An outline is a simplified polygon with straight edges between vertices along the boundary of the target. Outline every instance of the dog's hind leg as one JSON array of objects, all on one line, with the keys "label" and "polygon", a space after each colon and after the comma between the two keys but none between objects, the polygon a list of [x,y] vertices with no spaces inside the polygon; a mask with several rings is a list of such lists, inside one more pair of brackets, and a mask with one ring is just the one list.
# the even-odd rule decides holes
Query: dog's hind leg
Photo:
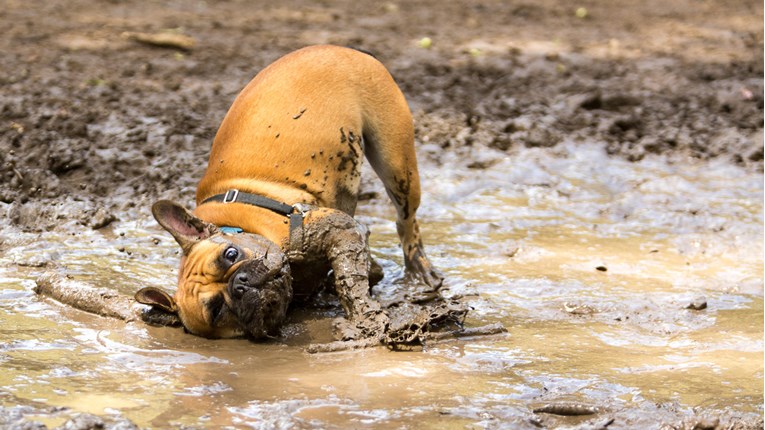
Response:
[{"label": "dog's hind leg", "polygon": [[443,282],[443,276],[433,266],[425,253],[416,215],[420,202],[420,182],[414,146],[414,134],[412,117],[402,94],[391,80],[392,87],[385,94],[389,100],[379,100],[387,106],[396,106],[376,112],[368,113],[364,131],[365,154],[371,165],[384,184],[386,190],[397,211],[397,231],[401,241],[407,275],[426,284],[433,290],[437,290]]}]

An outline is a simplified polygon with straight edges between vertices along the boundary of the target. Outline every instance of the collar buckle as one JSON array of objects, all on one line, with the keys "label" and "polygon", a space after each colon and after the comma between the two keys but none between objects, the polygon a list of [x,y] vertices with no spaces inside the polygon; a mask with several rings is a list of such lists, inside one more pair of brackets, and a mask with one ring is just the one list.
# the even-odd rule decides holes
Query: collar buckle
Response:
[{"label": "collar buckle", "polygon": [[310,212],[311,208],[312,207],[307,204],[303,203],[295,203],[292,207],[296,213],[302,216],[304,216],[309,212]]},{"label": "collar buckle", "polygon": [[231,203],[236,202],[237,198],[239,194],[239,190],[235,189],[231,189],[227,191],[226,192],[223,199],[223,203]]}]

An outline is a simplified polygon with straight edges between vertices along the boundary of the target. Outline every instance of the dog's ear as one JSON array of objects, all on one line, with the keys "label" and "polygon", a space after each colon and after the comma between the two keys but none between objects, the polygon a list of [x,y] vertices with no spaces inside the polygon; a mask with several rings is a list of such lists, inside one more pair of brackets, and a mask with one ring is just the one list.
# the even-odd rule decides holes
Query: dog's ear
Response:
[{"label": "dog's ear", "polygon": [[196,217],[189,211],[182,206],[174,202],[166,200],[162,200],[155,203],[152,207],[152,213],[159,224],[172,235],[181,247],[185,256],[189,252],[194,243],[207,238],[220,231],[215,225],[206,222]]},{"label": "dog's ear", "polygon": [[178,309],[176,304],[172,297],[162,290],[154,287],[145,287],[138,291],[134,296],[134,297],[137,302],[155,307],[169,313],[176,314]]}]

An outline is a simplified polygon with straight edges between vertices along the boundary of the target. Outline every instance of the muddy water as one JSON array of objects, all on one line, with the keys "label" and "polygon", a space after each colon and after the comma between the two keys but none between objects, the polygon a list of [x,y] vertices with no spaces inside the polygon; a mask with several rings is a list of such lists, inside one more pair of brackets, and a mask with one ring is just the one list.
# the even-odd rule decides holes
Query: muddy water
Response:
[{"label": "muddy water", "polygon": [[[302,352],[307,341],[329,340],[327,311],[302,312],[286,329],[288,341],[255,344],[242,340],[209,341],[184,334],[180,329],[147,327],[88,315],[36,297],[31,290],[42,264],[59,263],[73,277],[130,294],[143,285],[171,285],[178,256],[173,242],[149,218],[113,224],[107,231],[66,230],[38,235],[14,233],[0,259],[0,400],[3,406],[29,405],[41,412],[23,419],[56,427],[78,412],[126,418],[142,427],[193,426],[197,427],[314,428],[531,428],[575,425],[646,428],[705,420],[761,426],[763,406],[763,176],[720,161],[700,163],[649,157],[636,164],[608,157],[598,147],[562,146],[554,150],[527,150],[514,154],[471,154],[492,159],[489,169],[465,169],[459,158],[442,157],[443,166],[423,171],[424,198],[420,214],[430,257],[448,276],[446,295],[468,295],[474,308],[467,324],[504,323],[509,334],[429,345],[421,351],[393,352],[381,348],[357,352],[311,355]],[[359,218],[371,226],[373,252],[385,268],[387,278],[376,290],[382,295],[394,288],[401,275],[392,208],[377,200],[360,205]],[[534,408],[557,403],[598,408],[596,414],[570,417],[533,412]],[[48,406],[70,408],[53,412]]]}]

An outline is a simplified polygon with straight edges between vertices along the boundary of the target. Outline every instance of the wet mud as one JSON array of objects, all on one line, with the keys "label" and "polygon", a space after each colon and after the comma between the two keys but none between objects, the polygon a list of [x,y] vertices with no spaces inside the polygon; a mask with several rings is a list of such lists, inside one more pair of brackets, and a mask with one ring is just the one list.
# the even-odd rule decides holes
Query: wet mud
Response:
[{"label": "wet mud", "polygon": [[[373,428],[440,426],[487,428],[763,428],[763,172],[763,11],[761,3],[704,1],[581,3],[546,0],[531,2],[294,2],[258,5],[237,1],[209,3],[51,2],[10,0],[1,10],[0,144],[0,426],[10,428],[246,427]],[[293,49],[322,42],[368,49],[390,69],[413,110],[423,196],[418,216],[430,259],[444,273],[443,300],[423,309],[407,297],[393,210],[379,181],[363,162],[358,220],[371,228],[370,249],[386,276],[372,291],[404,338],[420,337],[430,321],[464,324],[465,329],[504,326],[508,332],[486,337],[429,340],[411,352],[377,348],[329,354],[303,354],[307,346],[332,344],[333,321],[343,315],[342,305],[332,294],[292,313],[283,329],[284,341],[260,344],[239,340],[210,341],[185,334],[182,329],[94,316],[35,296],[35,280],[48,270],[62,270],[69,281],[93,286],[98,297],[130,297],[143,286],[174,286],[179,255],[176,244],[151,219],[153,201],[170,198],[192,208],[197,181],[202,178],[214,133],[239,90],[263,67]]]}]

